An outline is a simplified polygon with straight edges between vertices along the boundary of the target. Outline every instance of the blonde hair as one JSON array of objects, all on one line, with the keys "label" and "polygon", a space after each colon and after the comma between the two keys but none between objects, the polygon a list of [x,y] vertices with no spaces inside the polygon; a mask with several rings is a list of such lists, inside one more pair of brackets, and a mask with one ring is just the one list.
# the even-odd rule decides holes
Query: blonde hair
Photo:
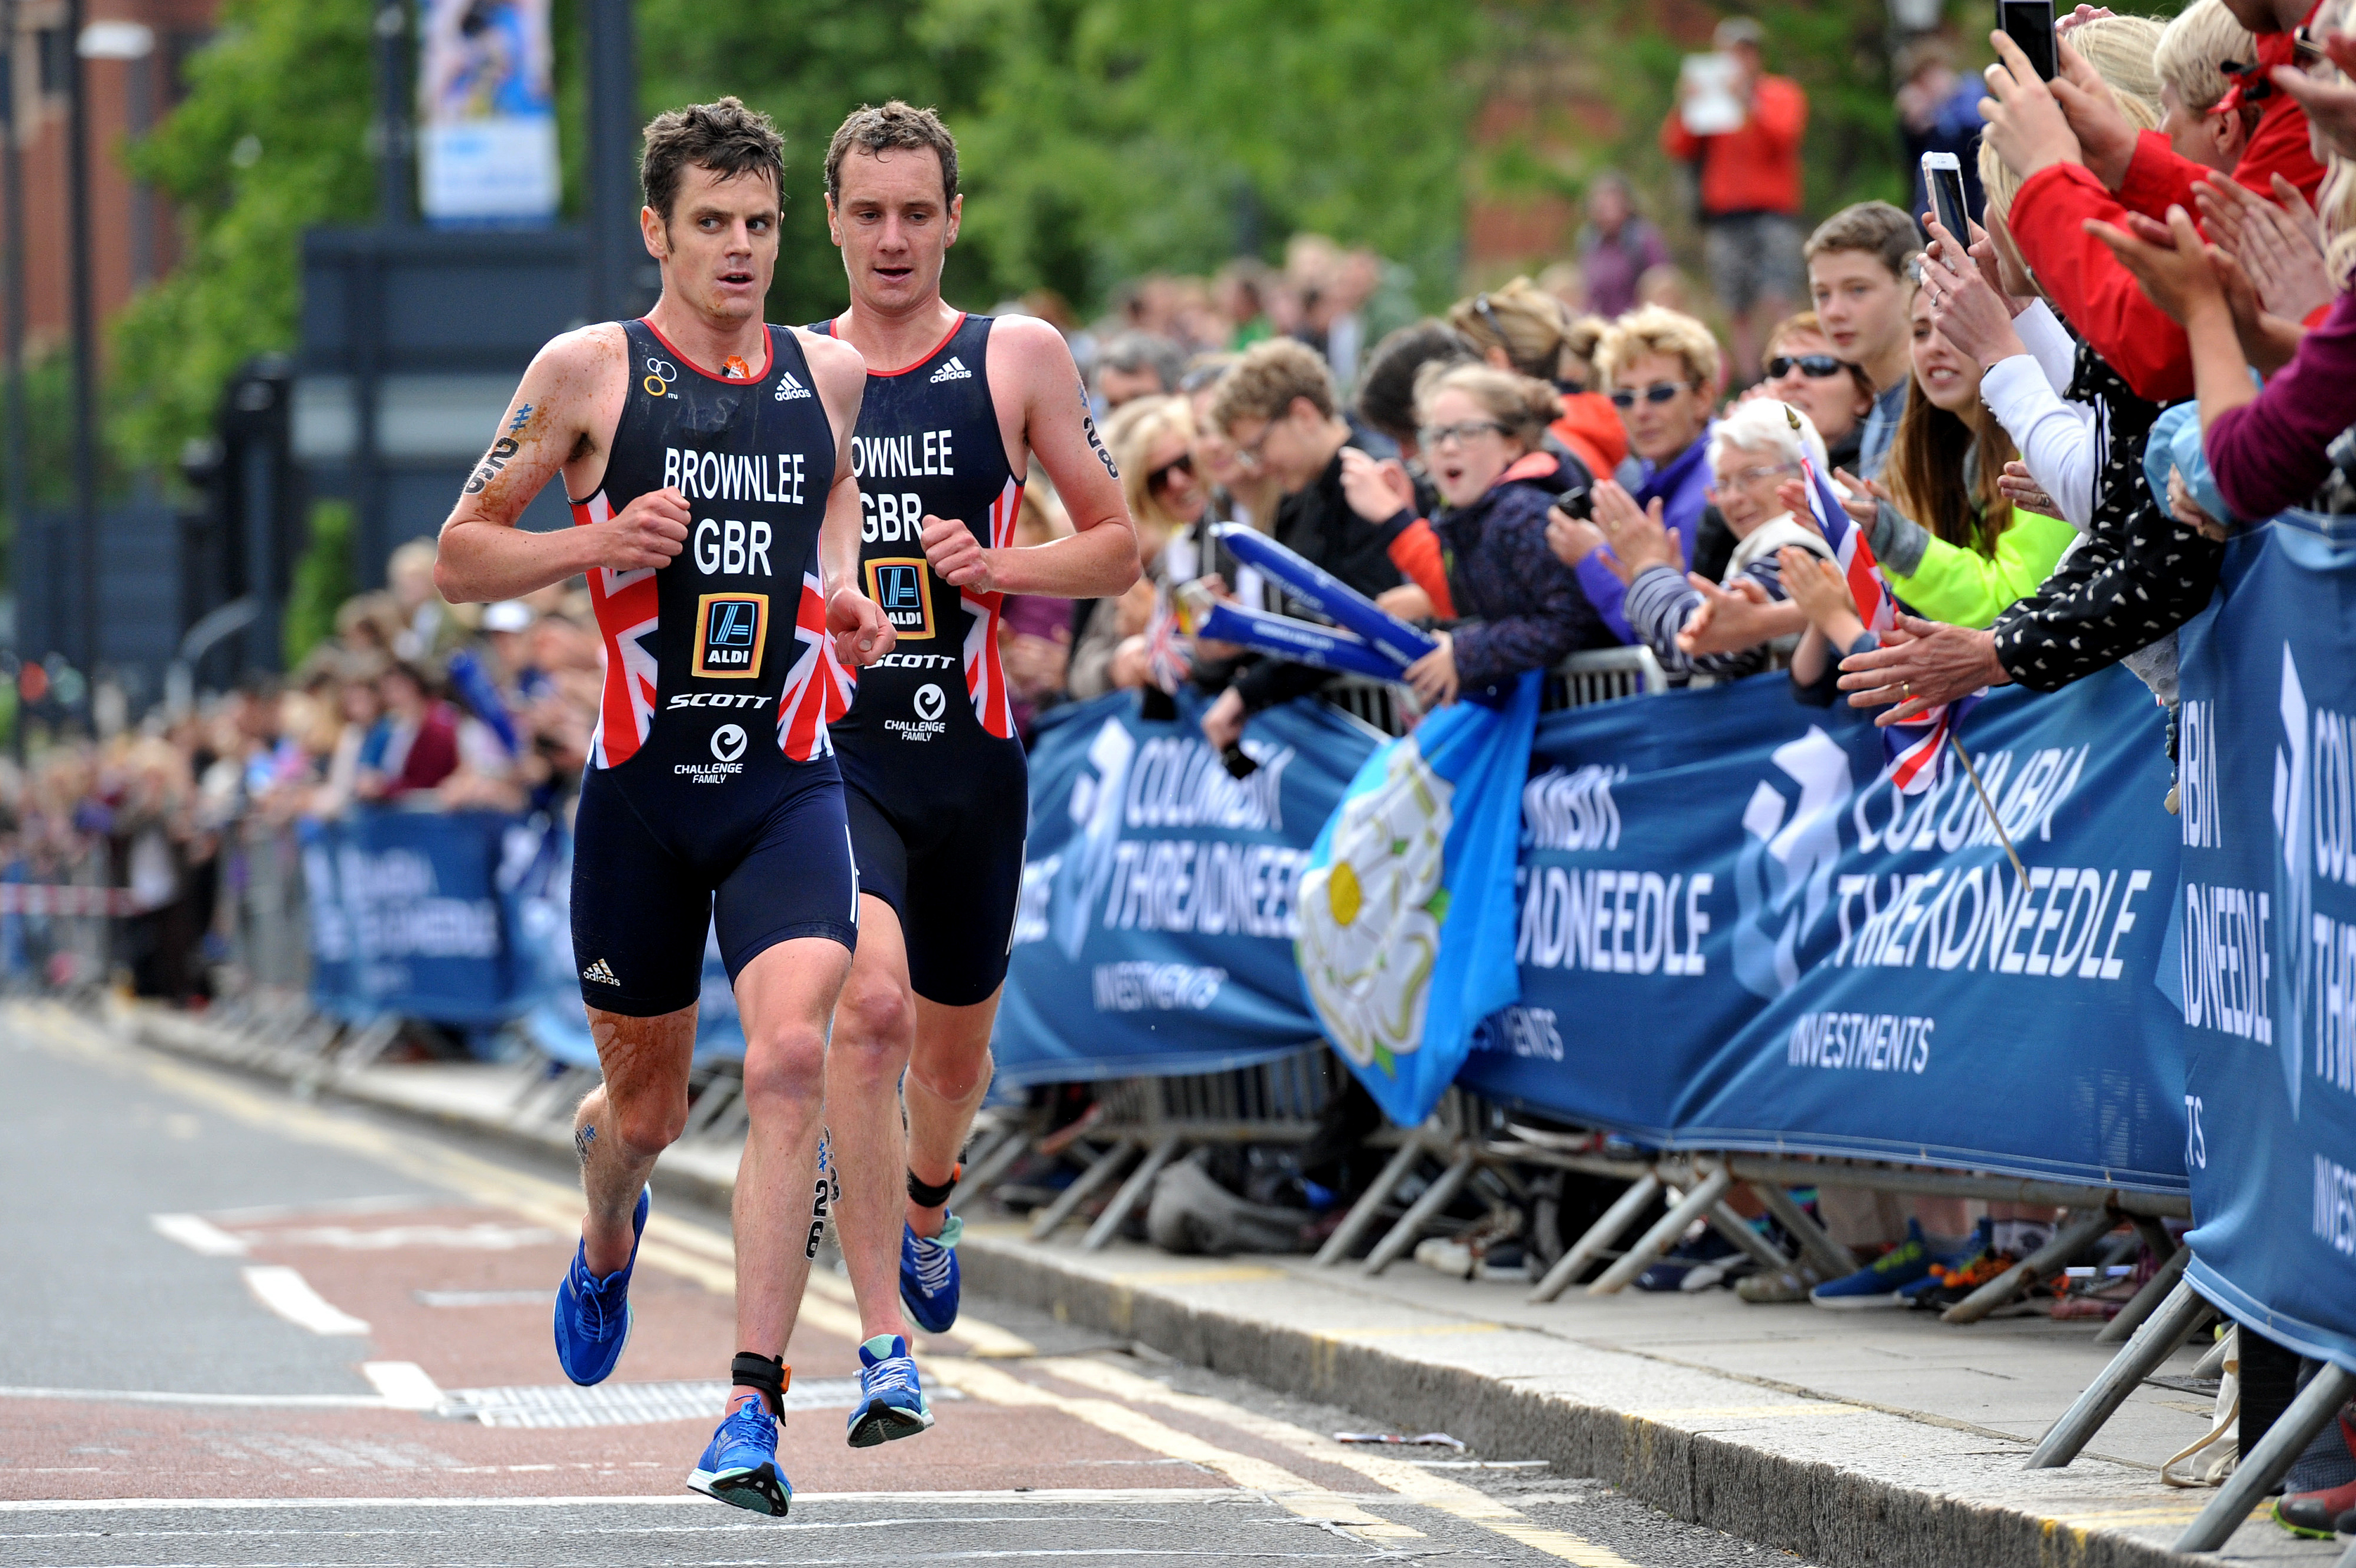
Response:
[{"label": "blonde hair", "polygon": [[1132,519],[1174,532],[1190,525],[1165,508],[1150,486],[1150,459],[1154,447],[1173,434],[1183,436],[1190,447],[1195,433],[1190,403],[1183,396],[1168,395],[1136,399],[1117,412],[1123,417],[1109,434],[1109,446],[1122,476],[1123,491]]},{"label": "blonde hair", "polygon": [[1415,400],[1419,423],[1428,423],[1427,408],[1442,392],[1459,391],[1476,402],[1502,426],[1508,440],[1516,443],[1526,452],[1538,446],[1548,424],[1562,413],[1561,396],[1547,382],[1480,363],[1448,364],[1436,362],[1424,367],[1416,379]]},{"label": "blonde hair", "polygon": [[1613,321],[1598,344],[1594,361],[1604,380],[1616,383],[1620,371],[1632,360],[1650,354],[1678,358],[1687,371],[1687,380],[1707,393],[1715,390],[1722,362],[1720,349],[1706,324],[1689,316],[1655,305],[1637,308]]},{"label": "blonde hair", "polygon": [[2219,67],[2227,61],[2248,65],[2255,61],[2256,39],[2233,16],[2221,0],[2198,0],[2167,25],[2155,49],[2153,66],[2161,81],[2172,88],[2184,108],[2196,113],[2205,113],[2222,100],[2233,82]]},{"label": "blonde hair", "polygon": [[1513,369],[1526,375],[1549,380],[1554,376],[1566,334],[1568,313],[1559,300],[1525,276],[1516,276],[1499,288],[1455,302],[1445,319],[1483,352],[1502,347]]},{"label": "blonde hair", "polygon": [[[2158,129],[2163,116],[2158,102],[2159,78],[2154,59],[2164,30],[2146,17],[2108,16],[2080,25],[2066,39],[2109,88],[2124,117],[2138,131]],[[1984,137],[1976,157],[1987,211],[2005,219],[2023,182]]]}]

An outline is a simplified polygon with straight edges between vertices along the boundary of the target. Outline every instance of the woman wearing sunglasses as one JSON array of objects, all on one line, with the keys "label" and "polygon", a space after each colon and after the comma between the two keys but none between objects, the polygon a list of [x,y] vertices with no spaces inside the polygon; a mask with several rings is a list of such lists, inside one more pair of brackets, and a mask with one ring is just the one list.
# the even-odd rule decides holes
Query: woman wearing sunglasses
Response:
[{"label": "woman wearing sunglasses", "polygon": [[1759,394],[1794,406],[1805,415],[1823,441],[1829,467],[1855,469],[1861,446],[1865,421],[1873,405],[1874,392],[1863,368],[1839,358],[1814,311],[1806,311],[1786,318],[1771,330],[1766,345],[1765,378]]},{"label": "woman wearing sunglasses", "polygon": [[1483,365],[1434,363],[1419,375],[1417,387],[1419,441],[1442,504],[1430,522],[1444,550],[1450,595],[1462,621],[1435,634],[1440,647],[1408,669],[1408,681],[1428,704],[1446,704],[1462,694],[1478,701],[1502,701],[1505,683],[1526,670],[1549,667],[1574,650],[1614,645],[1617,639],[1583,595],[1572,572],[1548,552],[1547,519],[1559,490],[1558,458],[1543,448],[1548,423],[1559,413],[1560,397],[1545,382]]},{"label": "woman wearing sunglasses", "polygon": [[[1710,481],[1706,452],[1711,409],[1722,363],[1719,346],[1705,325],[1688,315],[1648,306],[1618,319],[1606,332],[1596,350],[1597,366],[1628,434],[1630,448],[1640,470],[1632,495],[1640,511],[1660,500],[1665,528],[1676,532],[1682,544],[1681,570],[1689,568]],[[1624,583],[1598,552],[1596,531],[1569,526],[1578,520],[1559,511],[1548,540],[1559,558],[1577,571],[1580,587],[1619,641],[1636,641],[1623,611]]]},{"label": "woman wearing sunglasses", "polygon": [[[1187,400],[1174,395],[1144,398],[1124,405],[1107,424],[1108,444],[1121,472],[1124,492],[1136,528],[1142,574],[1138,584],[1119,600],[1097,602],[1073,650],[1068,684],[1073,697],[1085,700],[1110,690],[1144,686],[1153,681],[1151,642],[1157,617],[1168,616],[1171,585],[1200,575],[1192,531],[1205,511],[1207,490],[1194,467],[1194,427]],[[1164,663],[1173,668],[1185,662],[1184,655],[1171,646],[1164,650]]]}]

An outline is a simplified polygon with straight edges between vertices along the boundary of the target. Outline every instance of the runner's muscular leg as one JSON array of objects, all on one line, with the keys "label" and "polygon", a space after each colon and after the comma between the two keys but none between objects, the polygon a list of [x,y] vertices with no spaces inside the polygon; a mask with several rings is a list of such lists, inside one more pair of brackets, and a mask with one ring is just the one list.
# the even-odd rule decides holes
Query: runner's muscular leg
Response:
[{"label": "runner's muscular leg", "polygon": [[587,1008],[587,1015],[605,1081],[584,1098],[576,1116],[575,1144],[580,1159],[588,1209],[583,1230],[585,1262],[592,1273],[602,1277],[627,1265],[634,1245],[633,1211],[659,1155],[680,1135],[688,1112],[688,1073],[695,1036],[697,1010],[693,1005],[669,1014],[642,1017]]},{"label": "runner's muscular leg", "polygon": [[[738,1349],[784,1359],[810,1267],[807,1243],[816,1172],[816,1146],[823,1121],[828,1024],[850,967],[851,955],[841,943],[826,938],[799,938],[777,943],[756,955],[738,975],[735,991],[747,1040],[744,1087],[750,1124],[734,1194],[733,1212],[736,1263]],[[741,1385],[732,1391],[732,1409],[737,1398],[759,1392]]]},{"label": "runner's muscular leg", "polygon": [[860,941],[835,1015],[825,1070],[831,1152],[841,1189],[836,1224],[866,1336],[906,1333],[900,1311],[898,1277],[906,1148],[898,1087],[914,1042],[918,1005],[910,987],[904,934],[895,910],[883,900],[867,894],[861,897]]},{"label": "runner's muscular leg", "polygon": [[[948,1006],[916,997],[916,1031],[904,1087],[907,1124],[907,1169],[921,1181],[933,1185],[949,1182],[991,1078],[994,1064],[989,1047],[1002,986],[983,1002],[965,1006]],[[905,1201],[905,1219],[918,1236],[937,1237],[946,1219],[947,1207],[921,1208],[911,1197]]]}]

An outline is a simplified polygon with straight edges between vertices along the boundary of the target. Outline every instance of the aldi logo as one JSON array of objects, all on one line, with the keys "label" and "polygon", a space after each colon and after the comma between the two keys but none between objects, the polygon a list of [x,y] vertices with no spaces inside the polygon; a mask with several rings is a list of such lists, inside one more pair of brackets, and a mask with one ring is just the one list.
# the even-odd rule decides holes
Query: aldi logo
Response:
[{"label": "aldi logo", "polygon": [[902,639],[930,639],[934,632],[926,562],[921,558],[873,559],[865,563],[869,597],[876,604]]},{"label": "aldi logo", "polygon": [[756,678],[760,673],[765,646],[765,623],[768,604],[767,595],[702,595],[698,601],[693,675],[701,678]]}]

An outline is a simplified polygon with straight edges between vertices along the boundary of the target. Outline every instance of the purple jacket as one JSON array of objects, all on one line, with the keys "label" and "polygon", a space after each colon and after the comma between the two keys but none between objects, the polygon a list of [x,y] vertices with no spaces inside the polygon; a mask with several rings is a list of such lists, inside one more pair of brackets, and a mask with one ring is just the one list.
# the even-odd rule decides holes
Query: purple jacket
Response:
[{"label": "purple jacket", "polygon": [[2220,414],[2204,435],[2203,447],[2222,497],[2236,517],[2255,524],[2290,507],[2306,505],[2332,467],[2326,448],[2342,431],[2356,424],[2356,291],[2339,294],[2323,320],[2304,337],[2292,361],[2269,381],[2253,402]]},{"label": "purple jacket", "polygon": [[1471,622],[1453,630],[1453,653],[1462,693],[1472,700],[1503,700],[1502,685],[1526,670],[1549,667],[1574,650],[1615,646],[1618,639],[1588,600],[1571,569],[1555,556],[1546,542],[1547,512],[1561,490],[1560,465],[1543,450],[1520,458],[1479,499],[1462,509],[1443,509],[1431,521],[1442,549],[1456,613]]}]

